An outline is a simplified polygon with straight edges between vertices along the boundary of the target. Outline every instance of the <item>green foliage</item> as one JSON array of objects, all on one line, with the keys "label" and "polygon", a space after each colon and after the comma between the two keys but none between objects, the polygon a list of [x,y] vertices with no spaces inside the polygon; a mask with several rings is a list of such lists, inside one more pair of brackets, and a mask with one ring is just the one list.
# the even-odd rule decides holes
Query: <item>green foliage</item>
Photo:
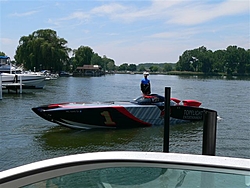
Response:
[{"label": "green foliage", "polygon": [[158,66],[150,66],[150,68],[149,68],[151,72],[156,72],[160,69],[159,68]]},{"label": "green foliage", "polygon": [[[75,61],[73,62],[77,63],[73,66],[78,67],[82,67],[84,65],[90,65],[91,63],[92,55],[93,57],[94,53],[92,49],[90,47],[86,46],[87,47],[83,46],[80,46],[78,49],[74,50],[73,50]],[[95,57],[97,56],[99,55],[95,55]]]},{"label": "green foliage", "polygon": [[66,46],[67,42],[65,39],[58,37],[55,31],[48,29],[44,29],[46,30],[41,29],[41,30],[36,31],[29,35],[21,37],[19,41],[19,44],[16,51],[15,60],[20,64],[21,64],[28,69],[34,69],[38,70],[47,69],[52,69],[56,71],[62,70],[64,67],[68,66],[68,59],[69,61],[68,53],[72,50]]},{"label": "green foliage", "polygon": [[128,69],[128,63],[125,63],[123,64],[118,67],[118,71],[127,71]]},{"label": "green foliage", "polygon": [[142,72],[146,71],[145,67],[142,65],[138,65],[138,69],[141,73]]},{"label": "green foliage", "polygon": [[112,59],[108,58],[104,55],[102,59],[102,67],[104,67],[104,69],[110,71],[114,71],[115,69],[115,61]]},{"label": "green foliage", "polygon": [[[165,72],[170,71],[174,69],[175,69],[176,64],[174,63],[144,63],[137,65],[137,70],[141,72],[145,71],[149,71],[154,70],[154,72],[160,71],[161,72]],[[157,67],[159,68],[156,68]]]},{"label": "green foliage", "polygon": [[107,70],[110,71],[114,71],[116,68],[114,61],[109,61],[111,62],[108,62],[107,66]]},{"label": "green foliage", "polygon": [[0,56],[6,56],[6,54],[5,53],[0,51]]},{"label": "green foliage", "polygon": [[82,46],[75,50],[73,50],[74,54],[73,61],[72,60],[73,66],[74,68],[81,67],[84,65],[98,65],[102,67],[105,70],[111,71],[115,70],[115,64],[114,60],[110,59],[105,56],[102,57],[100,56],[96,53],[89,47]]},{"label": "green foliage", "polygon": [[136,64],[130,64],[128,67],[128,71],[136,71],[137,67],[136,68]]},{"label": "green foliage", "polygon": [[241,75],[249,74],[250,72],[248,66],[249,68],[249,50],[246,51],[245,49],[237,47],[238,46],[228,46],[226,50],[218,50],[214,52],[210,51],[212,50],[208,50],[203,46],[196,49],[190,50],[186,50],[179,58],[179,60],[176,65],[176,70],[181,71],[187,71],[202,72],[206,74],[216,73],[220,72],[222,73],[226,73],[229,75],[236,74],[234,73]]},{"label": "green foliage", "polygon": [[173,67],[169,64],[165,63],[163,68],[163,72],[166,72],[174,70],[173,69]]}]

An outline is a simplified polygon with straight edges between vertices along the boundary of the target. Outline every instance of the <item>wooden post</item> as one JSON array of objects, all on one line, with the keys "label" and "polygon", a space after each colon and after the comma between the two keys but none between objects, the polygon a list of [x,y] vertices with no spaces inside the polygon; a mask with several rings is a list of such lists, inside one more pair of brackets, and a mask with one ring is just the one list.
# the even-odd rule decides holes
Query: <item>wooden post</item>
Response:
[{"label": "wooden post", "polygon": [[22,94],[22,76],[20,76],[20,94]]},{"label": "wooden post", "polygon": [[0,100],[2,100],[2,75],[0,73]]},{"label": "wooden post", "polygon": [[203,142],[202,151],[202,155],[210,155],[215,156],[216,144],[216,138],[217,120],[217,112],[212,110],[206,110],[204,113],[203,118],[204,116],[203,133]]}]

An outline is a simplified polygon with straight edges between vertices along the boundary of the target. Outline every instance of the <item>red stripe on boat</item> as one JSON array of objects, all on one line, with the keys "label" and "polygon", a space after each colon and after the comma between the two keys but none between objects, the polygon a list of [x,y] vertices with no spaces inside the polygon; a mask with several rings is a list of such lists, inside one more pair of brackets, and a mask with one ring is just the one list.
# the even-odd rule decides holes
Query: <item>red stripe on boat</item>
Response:
[{"label": "red stripe on boat", "polygon": [[184,106],[188,106],[199,107],[201,104],[201,102],[194,100],[186,100],[182,101]]},{"label": "red stripe on boat", "polygon": [[126,110],[127,109],[121,106],[112,106],[112,108],[114,108],[120,112],[124,115],[128,117],[128,118],[140,123],[143,124],[147,126],[152,126],[152,124],[145,122],[139,119],[134,116],[128,111]]}]

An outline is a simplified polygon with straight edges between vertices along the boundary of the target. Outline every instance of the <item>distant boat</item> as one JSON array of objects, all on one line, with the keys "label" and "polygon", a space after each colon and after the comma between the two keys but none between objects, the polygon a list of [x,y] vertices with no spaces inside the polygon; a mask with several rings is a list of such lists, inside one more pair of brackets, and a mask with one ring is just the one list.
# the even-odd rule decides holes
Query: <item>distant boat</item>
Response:
[{"label": "distant boat", "polygon": [[68,72],[62,71],[59,73],[60,78],[61,77],[68,77],[73,75],[73,74]]}]

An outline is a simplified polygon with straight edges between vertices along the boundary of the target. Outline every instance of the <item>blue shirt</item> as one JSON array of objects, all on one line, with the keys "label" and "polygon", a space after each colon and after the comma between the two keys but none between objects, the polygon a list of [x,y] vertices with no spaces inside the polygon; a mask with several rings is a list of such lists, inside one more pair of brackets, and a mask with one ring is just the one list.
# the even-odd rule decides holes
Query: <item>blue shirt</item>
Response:
[{"label": "blue shirt", "polygon": [[147,78],[143,78],[141,81],[142,84],[146,84],[145,85],[150,83],[150,80]]}]

